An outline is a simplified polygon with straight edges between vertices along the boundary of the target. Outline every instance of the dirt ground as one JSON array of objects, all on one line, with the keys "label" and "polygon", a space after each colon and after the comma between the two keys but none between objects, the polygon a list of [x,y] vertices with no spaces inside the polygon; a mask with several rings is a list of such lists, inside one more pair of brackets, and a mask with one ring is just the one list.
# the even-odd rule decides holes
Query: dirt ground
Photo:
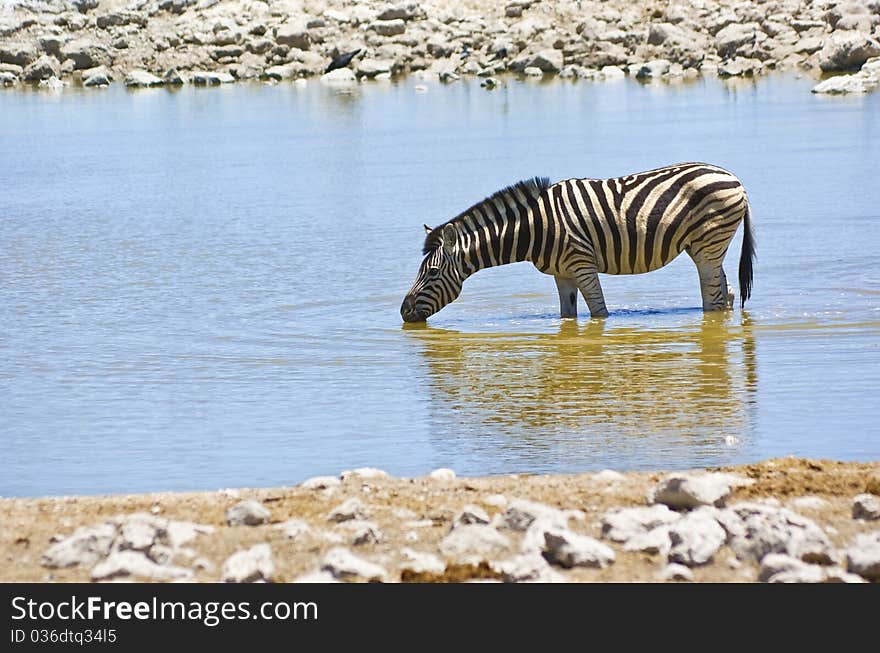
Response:
[{"label": "dirt ground", "polygon": [[[209,562],[195,571],[195,581],[218,582],[224,560],[236,551],[260,543],[270,544],[275,564],[274,582],[287,582],[304,573],[315,571],[324,552],[335,546],[346,546],[355,554],[385,567],[390,581],[445,582],[498,577],[489,564],[449,564],[443,573],[409,571],[400,551],[405,547],[440,556],[438,548],[460,510],[469,503],[481,507],[491,517],[504,510],[504,503],[519,497],[561,509],[582,511],[583,516],[570,522],[572,530],[600,539],[602,514],[611,509],[647,504],[646,494],[665,474],[661,471],[651,473],[627,473],[615,480],[609,474],[541,475],[512,475],[446,480],[431,478],[348,478],[336,487],[321,489],[290,487],[194,493],[159,493],[135,495],[0,499],[0,582],[89,582],[89,567],[50,569],[40,565],[40,557],[56,537],[70,535],[77,527],[94,525],[117,515],[146,512],[162,517],[214,526],[215,532],[199,536],[190,546],[190,560],[200,558]],[[850,462],[787,458],[773,459],[749,465],[707,470],[733,472],[753,479],[754,484],[735,490],[727,505],[744,500],[773,500],[818,523],[835,546],[843,549],[857,533],[877,530],[880,523],[852,519],[853,496],[867,492],[880,495],[880,462]],[[614,543],[616,561],[606,569],[558,569],[569,582],[654,582],[666,561],[659,556],[624,551]],[[350,497],[358,497],[381,532],[379,541],[352,546],[342,525],[329,522],[327,514]],[[692,569],[695,582],[756,582],[758,565],[739,561],[725,545],[711,563]],[[225,510],[243,499],[256,499],[271,512],[270,523],[258,526],[226,526]],[[275,525],[293,518],[304,520],[312,529],[312,535],[290,539]],[[514,536],[508,558],[518,552]],[[817,497],[823,501],[796,501],[804,496]]]}]

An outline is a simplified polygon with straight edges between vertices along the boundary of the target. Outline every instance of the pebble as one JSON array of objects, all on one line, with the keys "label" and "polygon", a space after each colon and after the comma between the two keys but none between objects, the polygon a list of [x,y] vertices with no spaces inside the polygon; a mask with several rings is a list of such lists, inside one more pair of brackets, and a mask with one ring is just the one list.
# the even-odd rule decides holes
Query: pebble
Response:
[{"label": "pebble", "polygon": [[238,551],[230,556],[223,564],[221,578],[223,582],[238,583],[271,582],[275,570],[271,547],[264,542],[242,551]]},{"label": "pebble", "polygon": [[798,497],[793,499],[788,502],[790,508],[797,510],[820,510],[829,506],[828,502],[821,498],[816,496],[809,495],[809,496]]},{"label": "pebble", "polygon": [[116,527],[112,524],[106,523],[95,526],[77,528],[74,533],[50,546],[42,556],[40,562],[42,566],[53,568],[63,568],[81,565],[92,565],[108,555],[116,535]]},{"label": "pebble", "polygon": [[544,552],[547,559],[566,568],[577,567],[604,568],[615,562],[615,553],[610,547],[590,537],[578,534],[563,528],[557,528],[544,532],[545,542]]},{"label": "pebble", "polygon": [[318,476],[307,479],[300,484],[301,488],[309,490],[319,490],[331,488],[341,485],[341,480],[337,477],[327,475],[329,476]]},{"label": "pebble", "polygon": [[384,580],[386,573],[384,568],[355,555],[345,548],[336,546],[326,553],[321,564],[321,570],[330,573],[335,579],[348,581],[353,580]]},{"label": "pebble", "polygon": [[508,501],[505,495],[501,494],[491,494],[493,495],[488,495],[482,499],[482,503],[489,505],[494,507],[503,508],[507,505]]},{"label": "pebble", "polygon": [[733,505],[717,513],[716,518],[727,533],[729,545],[740,559],[749,559],[760,562],[768,553],[784,553],[810,563],[832,564],[836,554],[826,534],[812,521],[788,509],[757,502],[746,502]]},{"label": "pebble", "polygon": [[290,582],[297,584],[313,584],[336,583],[340,583],[333,574],[327,571],[320,570],[317,570],[300,575]]},{"label": "pebble", "polygon": [[432,480],[441,481],[451,481],[456,479],[456,474],[453,469],[443,468],[433,470],[429,475]]},{"label": "pebble", "polygon": [[471,524],[461,526],[451,531],[441,542],[440,549],[445,556],[465,562],[481,559],[506,552],[510,547],[510,541],[495,528],[484,524]]},{"label": "pebble", "polygon": [[656,505],[617,509],[605,513],[602,519],[602,537],[618,542],[625,542],[633,537],[647,532],[661,525],[669,525],[680,519],[680,515],[661,503]]},{"label": "pebble", "polygon": [[380,469],[368,467],[363,467],[341,472],[340,479],[343,481],[354,479],[369,479],[390,478],[390,475],[386,472]]},{"label": "pebble", "polygon": [[593,479],[603,483],[624,481],[626,477],[617,471],[607,469],[599,472],[593,475]]},{"label": "pebble", "polygon": [[367,509],[360,499],[354,497],[347,500],[330,511],[327,517],[328,521],[340,523],[341,522],[352,520],[362,520],[367,519],[368,515]]},{"label": "pebble", "polygon": [[271,514],[269,510],[259,502],[255,500],[244,500],[227,509],[226,514],[226,520],[228,525],[233,526],[247,525],[248,526],[255,526],[267,523],[270,520]]},{"label": "pebble", "polygon": [[312,530],[308,523],[299,519],[291,519],[278,524],[275,527],[282,531],[285,538],[295,540],[304,536],[311,534]]},{"label": "pebble", "polygon": [[419,573],[423,572],[442,573],[446,567],[445,563],[436,556],[430,553],[416,551],[407,547],[403,547],[400,552],[404,560],[402,567],[410,569],[415,572]]},{"label": "pebble", "polygon": [[714,555],[725,542],[727,535],[725,531],[710,513],[702,511],[695,511],[688,514],[670,526],[668,533],[671,546],[668,555],[668,561],[690,566],[702,565],[711,561]]},{"label": "pebble", "polygon": [[537,583],[562,583],[567,582],[565,577],[550,566],[544,557],[536,553],[521,554],[508,559],[491,563],[492,568],[502,575],[504,583],[512,583],[532,582]]},{"label": "pebble", "polygon": [[880,581],[880,531],[875,531],[871,533],[857,535],[853,543],[846,551],[846,563],[848,571],[859,575],[871,581]]},{"label": "pebble", "polygon": [[455,518],[452,525],[453,528],[464,525],[471,524],[488,524],[490,519],[486,511],[479,507],[468,503]]},{"label": "pebble", "polygon": [[501,517],[501,523],[508,528],[517,531],[526,531],[536,519],[553,522],[563,528],[567,525],[568,517],[563,511],[544,504],[522,499],[513,499]]},{"label": "pebble", "polygon": [[346,529],[350,531],[351,538],[351,544],[357,546],[367,544],[375,544],[380,542],[383,537],[382,531],[375,522],[363,520],[351,520],[343,523],[342,526]]},{"label": "pebble", "polygon": [[852,507],[852,516],[855,519],[868,520],[876,520],[880,519],[880,498],[872,494],[865,493],[854,497]]},{"label": "pebble", "polygon": [[684,581],[691,582],[694,580],[693,573],[690,568],[681,564],[671,563],[663,567],[657,574],[657,578],[662,581]]},{"label": "pebble", "polygon": [[723,506],[727,498],[735,487],[750,484],[751,480],[729,474],[717,473],[709,474],[674,474],[662,480],[648,495],[648,502],[664,504],[673,509],[690,509],[702,505]]},{"label": "pebble", "polygon": [[93,567],[90,574],[93,581],[108,580],[127,577],[134,577],[157,580],[166,580],[188,578],[193,575],[191,570],[185,568],[159,564],[150,559],[142,552],[132,550],[114,551],[105,559]]}]

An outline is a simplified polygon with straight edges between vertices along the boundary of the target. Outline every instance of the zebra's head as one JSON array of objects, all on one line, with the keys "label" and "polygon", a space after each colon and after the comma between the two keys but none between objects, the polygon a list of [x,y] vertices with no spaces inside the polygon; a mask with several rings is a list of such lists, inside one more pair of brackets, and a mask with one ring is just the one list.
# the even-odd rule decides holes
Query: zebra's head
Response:
[{"label": "zebra's head", "polygon": [[415,281],[405,297],[401,306],[400,312],[404,322],[422,322],[459,296],[464,278],[461,270],[458,253],[459,248],[458,231],[454,224],[448,223],[433,230],[425,224],[427,235],[423,251],[425,257],[421,264]]}]

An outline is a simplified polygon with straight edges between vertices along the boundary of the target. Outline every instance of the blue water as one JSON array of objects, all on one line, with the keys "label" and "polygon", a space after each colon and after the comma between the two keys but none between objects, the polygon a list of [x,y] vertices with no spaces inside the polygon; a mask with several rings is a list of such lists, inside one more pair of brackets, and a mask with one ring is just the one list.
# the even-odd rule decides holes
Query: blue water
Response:
[{"label": "blue water", "polygon": [[[850,99],[813,97],[809,81],[778,77],[754,82],[703,81],[681,86],[509,81],[491,93],[473,84],[368,84],[346,93],[316,84],[132,91],[0,91],[0,495],[23,496],[285,485],[364,464],[409,477],[450,466],[460,474],[671,468],[741,463],[785,454],[851,460],[880,460],[880,431],[874,409],[880,378],[880,94]],[[694,159],[721,165],[738,175],[749,193],[759,242],[754,294],[744,313],[703,317],[695,269],[687,256],[648,276],[601,278],[611,315],[605,324],[559,320],[555,283],[525,263],[482,271],[467,282],[461,298],[420,327],[403,327],[397,309],[419,266],[423,224],[437,225],[502,186],[533,175],[606,177]],[[735,279],[739,233],[727,259],[728,277]]]}]

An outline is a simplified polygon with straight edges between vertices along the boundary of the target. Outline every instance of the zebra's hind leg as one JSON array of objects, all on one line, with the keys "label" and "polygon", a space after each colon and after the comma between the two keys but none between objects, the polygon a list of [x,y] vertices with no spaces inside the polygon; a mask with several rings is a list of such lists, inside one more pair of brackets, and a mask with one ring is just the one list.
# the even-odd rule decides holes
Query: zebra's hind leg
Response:
[{"label": "zebra's hind leg", "polygon": [[562,318],[577,318],[577,297],[578,287],[574,280],[570,278],[554,276],[559,294],[560,306],[560,313]]},{"label": "zebra's hind leg", "polygon": [[608,316],[608,312],[606,307],[603,293],[598,276],[598,271],[594,265],[590,265],[580,267],[574,270],[575,281],[589,308],[590,312],[592,318],[604,318]]},{"label": "zebra's hind leg", "polygon": [[723,310],[732,308],[733,300],[733,290],[727,283],[726,275],[720,262],[712,263],[705,263],[694,259],[699,276],[702,299],[702,306],[704,311],[712,311]]}]

